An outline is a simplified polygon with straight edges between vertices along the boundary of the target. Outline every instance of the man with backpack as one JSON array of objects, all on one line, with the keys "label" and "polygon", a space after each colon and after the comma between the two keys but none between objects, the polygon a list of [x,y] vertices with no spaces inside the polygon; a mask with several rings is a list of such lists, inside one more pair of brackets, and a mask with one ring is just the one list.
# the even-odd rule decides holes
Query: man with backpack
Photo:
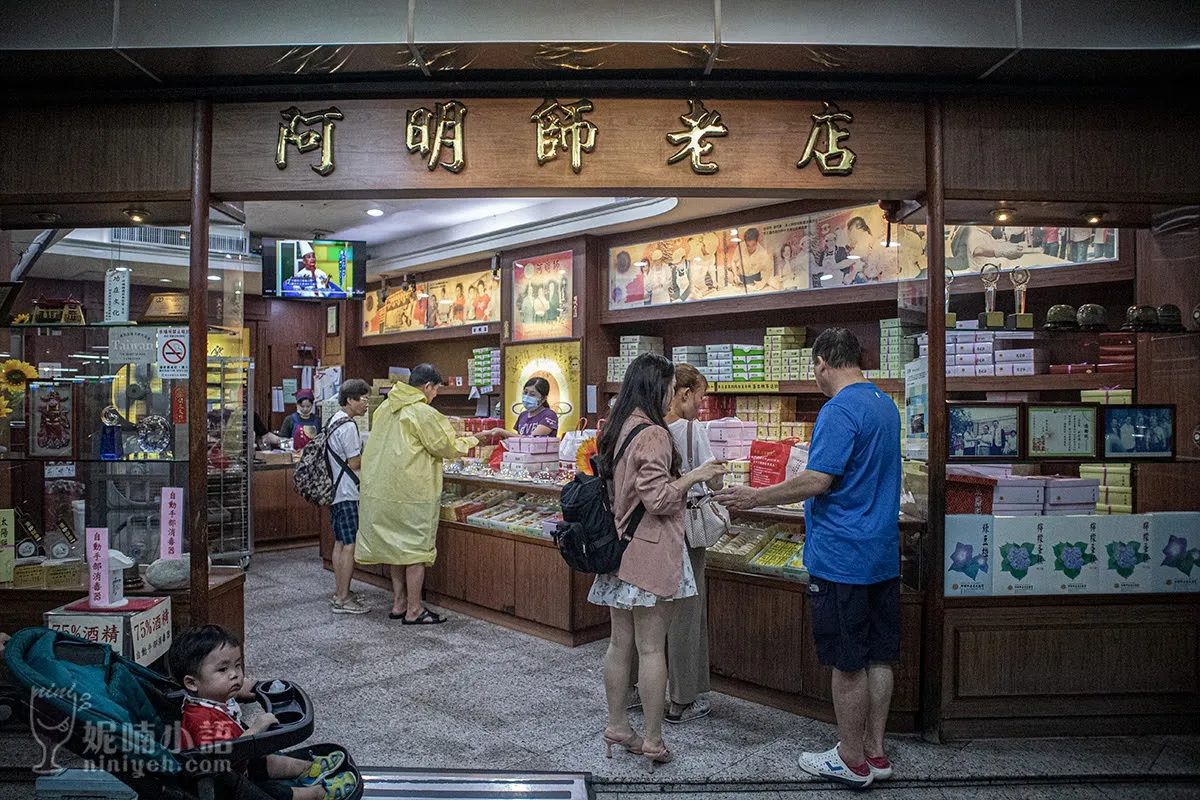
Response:
[{"label": "man with backpack", "polygon": [[332,560],[335,578],[335,592],[331,599],[332,613],[347,614],[366,614],[371,608],[350,590],[355,561],[354,554],[359,522],[359,472],[361,468],[362,446],[356,419],[367,412],[370,387],[364,380],[350,379],[342,383],[338,398],[341,409],[330,419],[326,441],[327,457],[335,492],[330,511],[334,542]]}]

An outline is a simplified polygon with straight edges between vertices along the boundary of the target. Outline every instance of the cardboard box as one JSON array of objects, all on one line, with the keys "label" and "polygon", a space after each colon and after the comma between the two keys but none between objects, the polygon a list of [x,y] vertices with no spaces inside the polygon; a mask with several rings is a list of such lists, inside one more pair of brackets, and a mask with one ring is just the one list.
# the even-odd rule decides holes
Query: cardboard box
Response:
[{"label": "cardboard box", "polygon": [[1096,523],[1098,516],[1046,516],[1044,531],[1047,568],[1048,594],[1093,594],[1100,592],[1100,574],[1096,548],[1098,539]]},{"label": "cardboard box", "polygon": [[943,567],[945,596],[988,596],[992,594],[993,583],[990,563],[994,538],[994,518],[989,515],[946,515],[945,522],[944,563]]},{"label": "cardboard box", "polygon": [[1038,595],[1046,585],[1045,575],[1047,567],[1044,537],[1045,520],[1039,517],[1023,516],[996,516],[994,525],[995,569],[993,577],[993,595]]},{"label": "cardboard box", "polygon": [[1011,476],[996,478],[993,501],[994,505],[1006,503],[1043,505],[1045,496],[1045,481],[1041,478],[1028,478]]},{"label": "cardboard box", "polygon": [[1151,515],[1151,531],[1150,558],[1154,566],[1153,591],[1164,592],[1200,592],[1200,512],[1158,512]]},{"label": "cardboard box", "polygon": [[1105,485],[1101,484],[1098,490],[1098,504],[1124,505],[1132,505],[1132,487],[1121,487]]},{"label": "cardboard box", "polygon": [[1003,363],[997,362],[995,366],[995,373],[997,377],[1009,377],[1030,376],[1038,374],[1044,374],[1047,366],[1043,363],[1031,362],[1007,362]]},{"label": "cardboard box", "polygon": [[1131,465],[1127,463],[1110,463],[1106,464],[1081,464],[1079,468],[1081,478],[1095,479],[1102,485],[1110,487],[1131,487]]},{"label": "cardboard box", "polygon": [[1094,478],[1070,478],[1048,477],[1045,480],[1045,502],[1047,506],[1060,505],[1093,505],[1097,502],[1099,485],[1099,481]]}]

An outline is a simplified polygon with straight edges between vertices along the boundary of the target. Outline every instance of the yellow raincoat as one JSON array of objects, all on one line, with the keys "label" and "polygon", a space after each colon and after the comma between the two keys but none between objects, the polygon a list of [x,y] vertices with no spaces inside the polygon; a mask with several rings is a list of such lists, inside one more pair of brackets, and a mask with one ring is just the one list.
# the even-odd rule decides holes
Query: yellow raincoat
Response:
[{"label": "yellow raincoat", "polygon": [[362,457],[359,530],[354,560],[362,564],[432,565],[436,557],[436,540],[443,480],[442,459],[462,457],[479,442],[475,437],[458,437],[446,417],[430,406],[419,388],[397,383],[376,412]]}]

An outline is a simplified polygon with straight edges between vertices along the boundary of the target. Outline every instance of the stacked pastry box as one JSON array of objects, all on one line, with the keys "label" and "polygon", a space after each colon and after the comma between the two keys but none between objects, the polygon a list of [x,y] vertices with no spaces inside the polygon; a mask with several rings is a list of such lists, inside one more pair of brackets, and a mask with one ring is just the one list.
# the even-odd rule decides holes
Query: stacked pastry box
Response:
[{"label": "stacked pastry box", "polygon": [[919,328],[903,325],[900,318],[880,319],[880,369],[867,374],[868,378],[898,379],[904,377],[904,365],[913,357],[913,337],[920,332]]},{"label": "stacked pastry box", "polygon": [[1051,374],[1132,373],[1135,368],[1135,346],[1136,342],[1134,332],[1099,333],[1095,346],[1085,342],[1083,353],[1084,359],[1081,363],[1051,365]]},{"label": "stacked pastry box", "polygon": [[672,361],[676,364],[689,364],[702,371],[707,368],[708,363],[707,358],[707,351],[705,347],[701,345],[685,345],[683,346],[677,346],[672,348]]},{"label": "stacked pastry box", "polygon": [[[1084,464],[1080,466],[1080,477],[1096,478],[1100,481],[1096,512],[1100,514],[1131,514],[1133,510],[1131,463],[1106,463],[1099,465]],[[1096,403],[1104,405],[1131,405],[1133,401],[1131,389],[1109,389],[1087,390],[1081,392],[1081,401],[1085,403]]]},{"label": "stacked pastry box", "polygon": [[737,396],[735,404],[735,411],[738,419],[756,425],[754,438],[765,440],[781,440],[782,436],[782,424],[784,420],[793,420],[796,415],[796,398],[792,396],[765,395],[767,396]]},{"label": "stacked pastry box", "polygon": [[1041,516],[1033,517],[975,515],[947,515],[944,563],[944,588],[946,596],[1092,594],[1200,591],[1200,512],[1163,512],[1150,514]]},{"label": "stacked pastry box", "polygon": [[1048,372],[1048,352],[1044,335],[1036,331],[996,333],[993,350],[996,377],[1010,377],[1029,376]]},{"label": "stacked pastry box", "polygon": [[766,379],[766,371],[765,348],[762,344],[755,343],[731,345],[732,357],[732,382],[741,382],[762,381]]},{"label": "stacked pastry box", "polygon": [[[945,373],[947,377],[990,377],[996,374],[994,357],[995,333],[956,329],[946,332],[945,353]],[[919,359],[927,359],[929,346],[928,335],[923,333],[916,337]]]},{"label": "stacked pastry box", "polygon": [[751,444],[757,434],[757,423],[745,422],[735,417],[715,420],[708,422],[706,427],[714,458],[726,462],[726,473],[724,480],[725,486],[738,485],[749,485],[750,469],[749,457]]},{"label": "stacked pastry box", "polygon": [[505,440],[506,451],[502,457],[503,464],[507,471],[518,474],[525,473],[532,475],[541,472],[558,472],[558,462],[559,440],[554,437],[532,437],[516,436]]},{"label": "stacked pastry box", "polygon": [[[452,425],[461,433],[471,435],[487,430],[503,427],[503,420],[496,418],[469,417],[461,420],[461,430],[455,422],[455,418],[451,418]],[[481,444],[470,451],[467,456],[486,460],[490,459],[495,449],[495,445]]]},{"label": "stacked pastry box", "polygon": [[608,357],[608,382],[622,382],[630,364],[640,355],[647,353],[663,354],[663,339],[659,337],[654,337],[635,335],[624,335],[620,337],[618,357]]},{"label": "stacked pastry box", "polygon": [[765,380],[799,381],[800,377],[801,362],[800,353],[806,339],[805,327],[785,327],[767,327],[764,339],[764,351],[766,371]]},{"label": "stacked pastry box", "polygon": [[736,397],[732,395],[721,395],[710,393],[703,397],[698,416],[699,421],[707,422],[734,416],[736,412]]},{"label": "stacked pastry box", "polygon": [[469,384],[474,387],[494,387],[501,384],[501,363],[500,348],[473,348],[472,358],[468,359],[468,370]]}]

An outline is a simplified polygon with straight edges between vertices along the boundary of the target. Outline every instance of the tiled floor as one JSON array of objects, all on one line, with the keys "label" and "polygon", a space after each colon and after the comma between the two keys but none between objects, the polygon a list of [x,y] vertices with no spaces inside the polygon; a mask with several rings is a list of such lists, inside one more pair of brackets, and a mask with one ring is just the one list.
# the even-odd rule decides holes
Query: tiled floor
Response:
[{"label": "tiled floor", "polygon": [[[314,548],[255,555],[247,579],[247,664],[256,678],[284,677],[304,687],[313,697],[317,722],[314,741],[336,741],[348,747],[360,764],[370,766],[585,771],[597,776],[602,797],[643,800],[666,789],[710,798],[723,787],[767,798],[824,797],[824,786],[808,783],[794,764],[800,750],[828,747],[836,737],[833,726],[724,695],[714,695],[711,717],[665,731],[677,761],[657,771],[651,786],[644,761],[622,754],[608,761],[603,754],[604,701],[600,665],[604,641],[572,649],[452,613],[446,625],[424,628],[405,627],[385,616],[390,597],[378,588],[355,585],[375,606],[373,613],[358,617],[329,613],[332,575],[322,569]],[[1196,783],[1133,787],[1096,781],[1105,777],[1155,776],[1200,778],[1200,737],[1162,736],[1095,739],[983,740],[934,746],[909,735],[890,738],[890,749],[902,784],[880,791],[903,798],[1077,798],[1087,800],[1200,797]],[[29,749],[10,732],[0,736],[0,767],[28,764]],[[979,784],[1072,775],[1071,785],[1023,786]],[[928,785],[945,779],[974,780],[973,786]],[[757,788],[764,782],[784,782],[769,788]]]}]

